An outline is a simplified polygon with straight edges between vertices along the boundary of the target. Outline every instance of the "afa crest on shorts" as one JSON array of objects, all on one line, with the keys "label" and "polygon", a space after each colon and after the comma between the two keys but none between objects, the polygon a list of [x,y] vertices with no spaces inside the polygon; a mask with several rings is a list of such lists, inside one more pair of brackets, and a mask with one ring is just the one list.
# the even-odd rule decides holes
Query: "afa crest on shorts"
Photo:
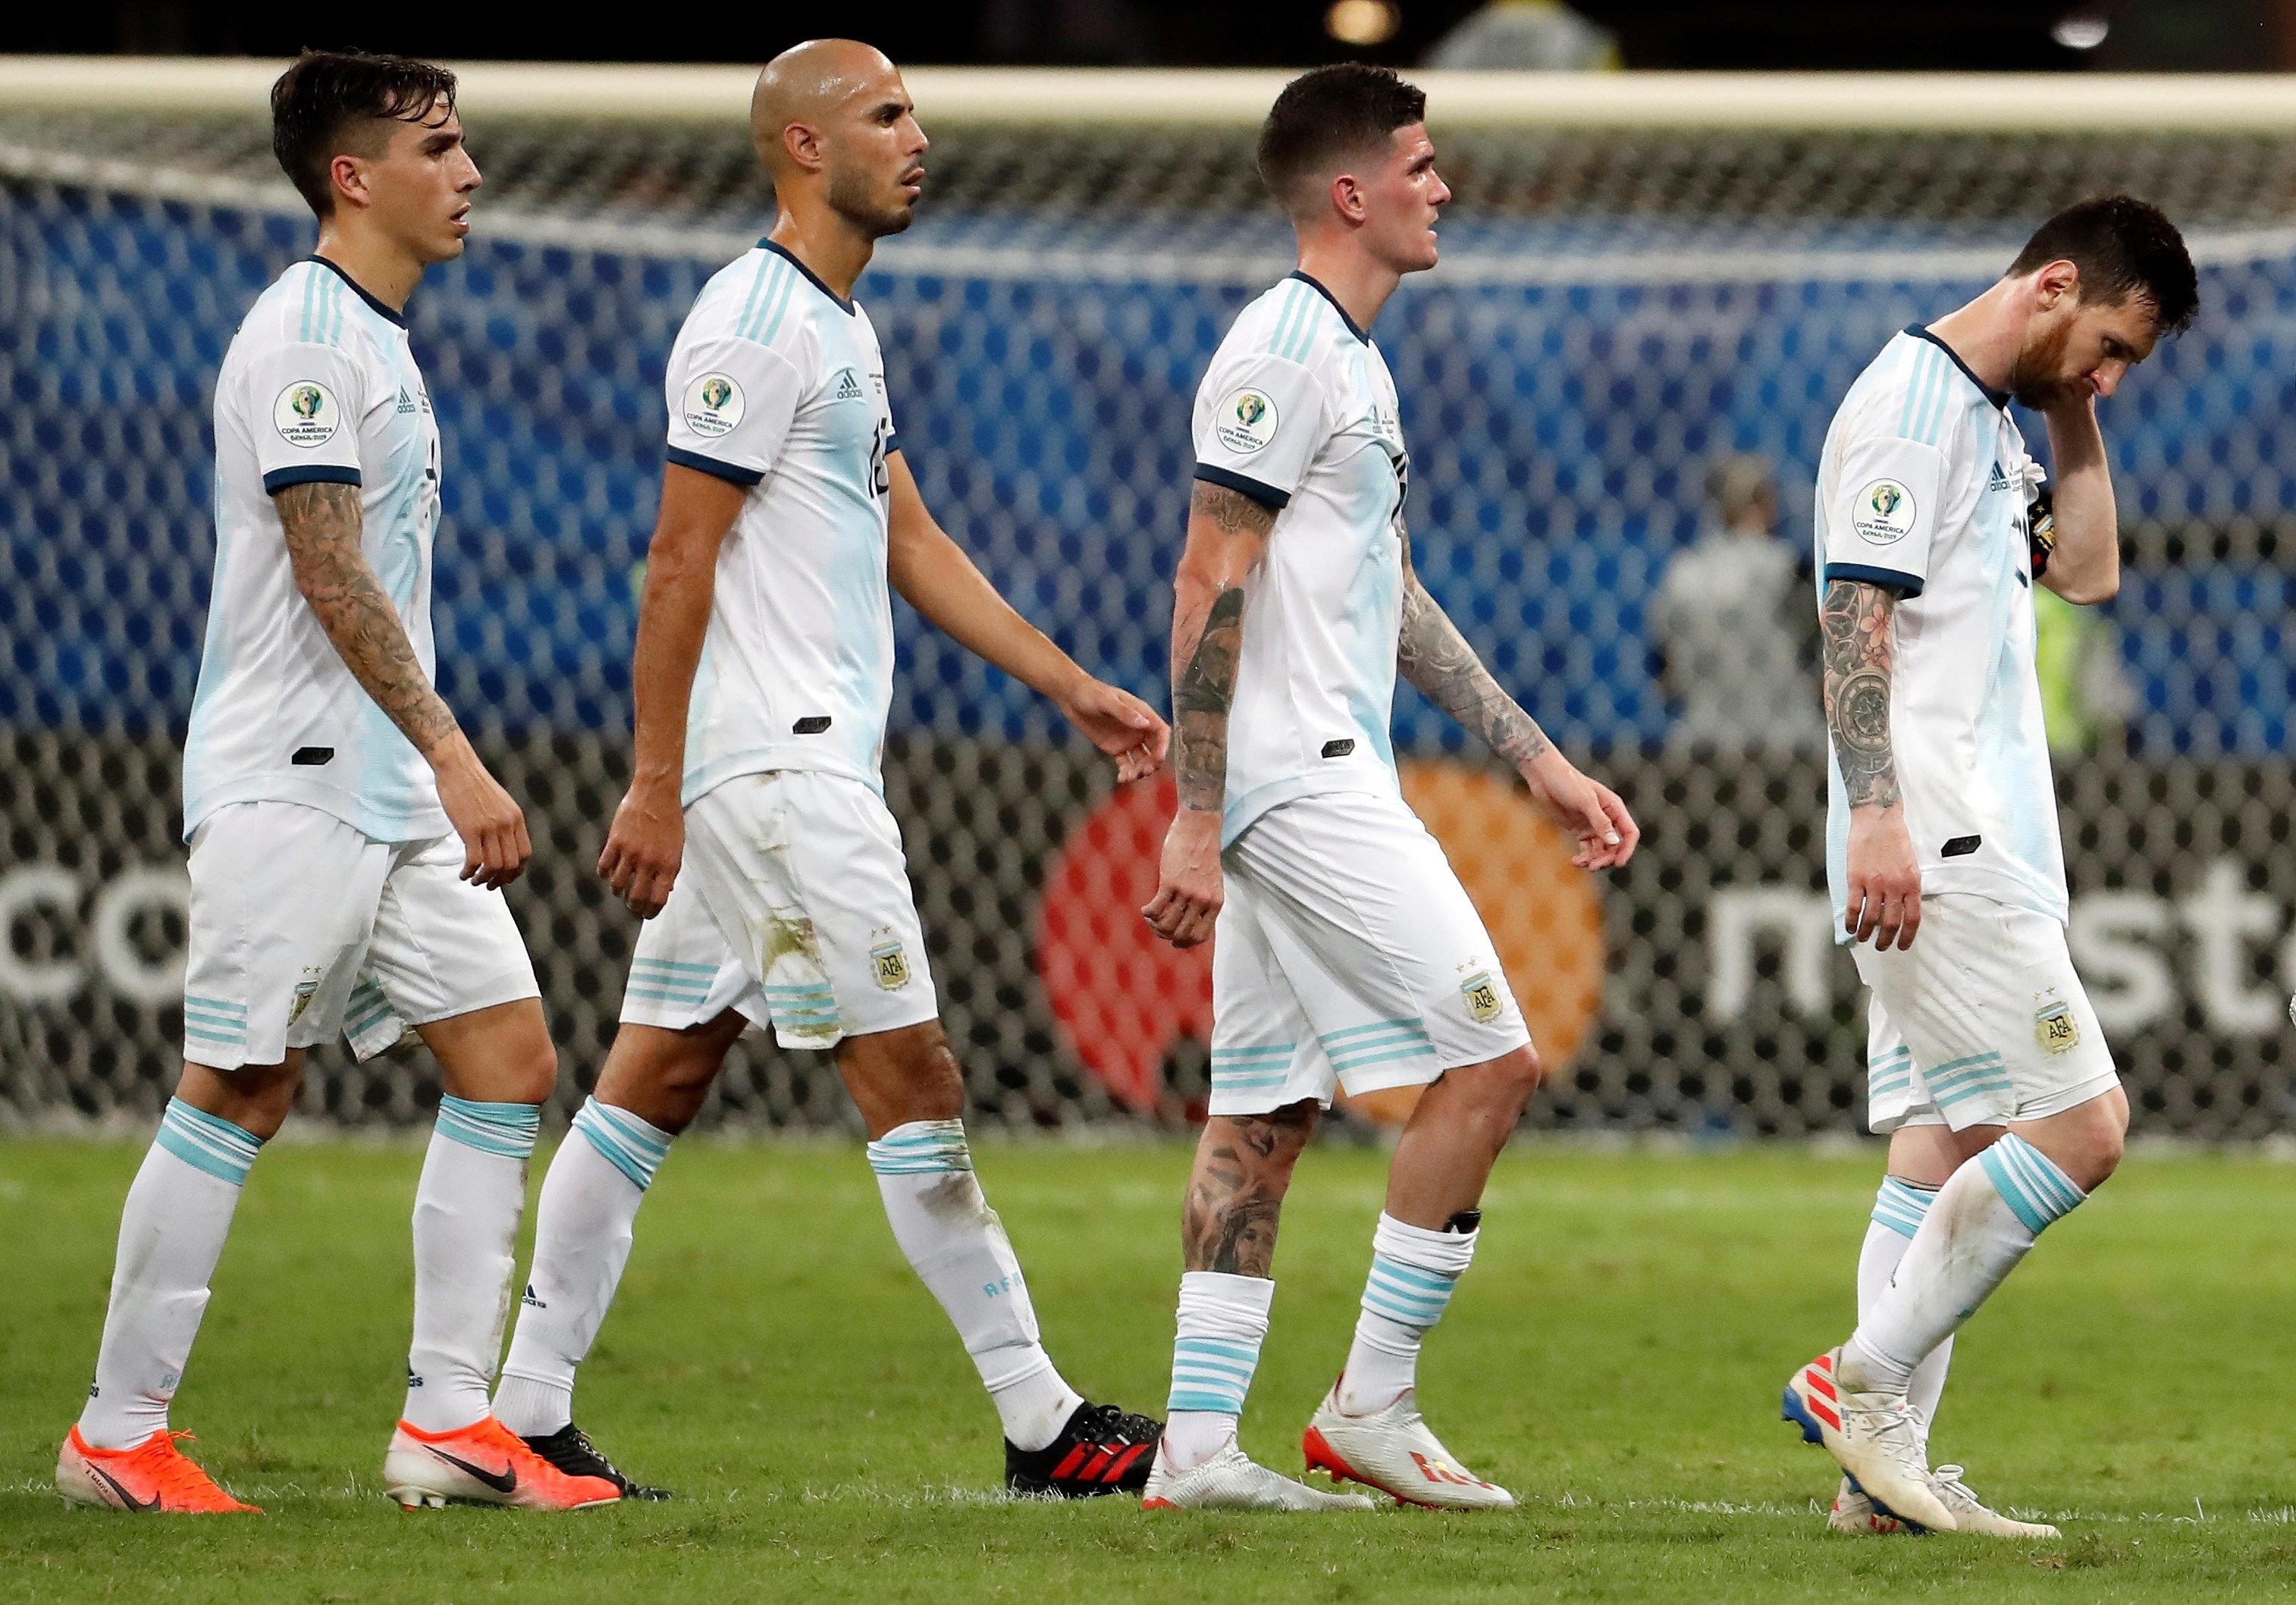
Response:
[{"label": "afa crest on shorts", "polygon": [[907,984],[911,974],[904,944],[889,931],[878,931],[869,951],[873,978],[881,988],[890,991],[900,989]]},{"label": "afa crest on shorts", "polygon": [[[2080,1040],[2079,1026],[2068,1003],[2061,998],[2048,997],[2043,1000],[2036,1013],[2035,1030],[2037,1042],[2043,1051],[2054,1054],[2063,1053],[2077,1046]],[[2292,1003],[2292,1010],[2296,1010],[2296,1003]]]},{"label": "afa crest on shorts", "polygon": [[1489,1023],[1499,1018],[1503,1006],[1500,994],[1490,971],[1480,970],[1465,977],[1461,983],[1461,992],[1471,1018],[1478,1023]]}]

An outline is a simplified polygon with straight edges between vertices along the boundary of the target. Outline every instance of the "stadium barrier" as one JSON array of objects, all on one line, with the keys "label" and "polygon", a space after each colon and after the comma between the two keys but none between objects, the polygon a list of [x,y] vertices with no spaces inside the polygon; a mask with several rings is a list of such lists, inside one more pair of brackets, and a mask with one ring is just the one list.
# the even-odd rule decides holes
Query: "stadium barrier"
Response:
[{"label": "stadium barrier", "polygon": [[[1668,568],[1701,531],[1706,467],[1722,453],[1767,459],[1783,491],[1782,539],[1807,545],[1808,482],[1832,405],[1889,332],[1980,287],[2049,207],[2108,186],[2152,194],[2193,233],[2207,311],[2105,410],[2128,522],[2128,586],[2110,610],[2109,660],[2126,693],[2060,766],[2079,955],[2150,1129],[2244,1136],[2286,1122],[2284,996],[2296,972],[2287,829],[2291,600],[2281,531],[2295,507],[2296,95],[2186,82],[1755,81],[1472,81],[1430,78],[1456,202],[1441,270],[1406,285],[1377,331],[1404,397],[1418,567],[1507,684],[1635,805],[1649,833],[1636,866],[1599,884],[1565,868],[1552,831],[1412,692],[1397,710],[1408,783],[1480,903],[1558,1075],[1534,1122],[1751,1133],[1854,1127],[1864,1046],[1852,970],[1829,940],[1821,886],[1822,771],[1814,753],[1683,750],[1652,616]],[[308,243],[309,220],[269,162],[260,95],[276,64],[0,64],[0,553],[6,775],[0,777],[0,1111],[12,1119],[150,1115],[174,1074],[182,913],[176,757],[205,612],[212,373],[243,308]],[[565,70],[473,68],[464,108],[488,183],[468,258],[433,274],[410,311],[447,446],[437,605],[442,687],[531,815],[538,859],[512,897],[537,956],[573,1098],[603,1056],[633,929],[589,869],[624,774],[636,584],[660,467],[661,359],[693,291],[768,216],[728,70]],[[1252,192],[1248,123],[1281,77],[919,74],[913,80],[935,149],[926,212],[865,279],[906,446],[929,502],[1001,586],[1088,667],[1159,701],[1194,382],[1228,317],[1286,264],[1283,233]],[[1155,787],[1118,794],[1045,708],[902,610],[889,791],[906,831],[943,1001],[981,1117],[1021,1127],[1183,1119],[1202,1101],[1205,968],[1145,941],[1136,916],[1160,817]],[[825,1060],[753,1044],[725,1080],[712,1118],[797,1127],[850,1119]],[[326,1053],[308,1106],[346,1121],[412,1122],[437,1089],[417,1066]]]}]

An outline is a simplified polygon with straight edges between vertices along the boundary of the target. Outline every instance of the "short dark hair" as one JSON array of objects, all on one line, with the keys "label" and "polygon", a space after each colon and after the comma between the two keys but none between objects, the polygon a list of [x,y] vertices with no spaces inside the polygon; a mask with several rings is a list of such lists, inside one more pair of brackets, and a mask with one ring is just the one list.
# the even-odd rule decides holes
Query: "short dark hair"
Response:
[{"label": "short dark hair", "polygon": [[363,131],[370,124],[422,119],[442,102],[452,111],[457,86],[454,73],[443,67],[404,57],[358,51],[305,50],[276,81],[272,89],[273,147],[280,165],[316,214],[324,219],[333,209],[331,168],[335,156],[361,144],[374,149]]},{"label": "short dark hair", "polygon": [[1332,161],[1383,147],[1395,129],[1424,120],[1425,94],[1388,68],[1357,63],[1341,63],[1313,70],[1292,80],[1279,94],[1260,131],[1257,150],[1258,169],[1270,192],[1288,210],[1296,203],[1301,184]]},{"label": "short dark hair", "polygon": [[2116,303],[2133,294],[2143,296],[2154,307],[2157,327],[2162,334],[2177,334],[2188,326],[2200,307],[2196,273],[2180,233],[2158,208],[2128,195],[2118,194],[2086,199],[2054,214],[2032,235],[2007,272],[2011,277],[2033,273],[2056,260],[2070,260],[2079,270],[2080,296],[2087,300]]}]

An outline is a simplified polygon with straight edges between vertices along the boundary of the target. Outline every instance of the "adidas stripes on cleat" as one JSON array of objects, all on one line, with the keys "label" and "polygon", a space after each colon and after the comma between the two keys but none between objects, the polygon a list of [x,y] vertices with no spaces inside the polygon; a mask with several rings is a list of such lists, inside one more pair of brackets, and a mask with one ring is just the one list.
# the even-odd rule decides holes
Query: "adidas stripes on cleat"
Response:
[{"label": "adidas stripes on cleat", "polygon": [[1841,1349],[1823,1354],[1794,1373],[1783,1394],[1782,1418],[1801,1429],[1805,1441],[1824,1446],[1850,1480],[1882,1514],[1898,1518],[1915,1527],[1946,1532],[1956,1530],[1956,1516],[1933,1489],[1923,1451],[1919,1420],[1903,1393],[1853,1392],[1837,1384]]},{"label": "adidas stripes on cleat", "polygon": [[521,1437],[527,1447],[569,1478],[602,1478],[615,1485],[623,1499],[652,1502],[667,1501],[674,1496],[668,1490],[635,1482],[618,1469],[578,1428],[570,1423],[552,1434]]},{"label": "adidas stripes on cleat", "polygon": [[1025,1451],[1005,1441],[1005,1482],[1009,1490],[1022,1494],[1086,1497],[1119,1493],[1139,1493],[1147,1483],[1162,1431],[1162,1422],[1115,1407],[1085,1403],[1075,1411],[1054,1442],[1041,1450]]},{"label": "adidas stripes on cleat", "polygon": [[1336,1383],[1312,1417],[1301,1441],[1307,1469],[1325,1471],[1336,1481],[1349,1481],[1376,1489],[1406,1504],[1441,1510],[1511,1510],[1516,1503],[1508,1490],[1480,1479],[1464,1469],[1425,1425],[1415,1406],[1415,1390],[1407,1390],[1382,1410],[1362,1416],[1348,1416],[1339,1407],[1340,1387]]},{"label": "adidas stripes on cleat", "polygon": [[75,1424],[60,1451],[55,1475],[56,1488],[68,1501],[143,1513],[261,1513],[259,1508],[234,1499],[175,1445],[193,1434],[160,1429],[133,1449],[102,1450],[88,1445]]},{"label": "adidas stripes on cleat", "polygon": [[469,1427],[445,1433],[425,1433],[401,1420],[392,1437],[384,1463],[384,1478],[390,1494],[406,1509],[445,1506],[449,1502],[478,1503],[537,1510],[567,1511],[614,1503],[624,1496],[618,1484],[598,1475],[569,1475],[531,1448],[491,1414]]}]

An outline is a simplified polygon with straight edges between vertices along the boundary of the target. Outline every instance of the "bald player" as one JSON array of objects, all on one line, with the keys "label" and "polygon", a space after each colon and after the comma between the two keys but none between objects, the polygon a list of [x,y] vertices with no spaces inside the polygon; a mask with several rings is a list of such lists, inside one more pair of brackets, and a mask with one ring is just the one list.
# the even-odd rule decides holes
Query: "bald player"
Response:
[{"label": "bald player", "polygon": [[[556,1466],[614,1480],[627,1496],[660,1497],[625,1478],[571,1423],[572,1379],[614,1296],[644,1192],[744,1030],[770,1025],[784,1047],[830,1051],[869,1131],[868,1156],[898,1243],[956,1328],[1003,1421],[1007,1486],[1020,1492],[1079,1496],[1142,1488],[1161,1423],[1083,1400],[1046,1355],[1016,1255],[974,1178],[963,1124],[964,1081],[941,1027],[897,827],[884,802],[879,766],[894,665],[889,586],[964,646],[1049,698],[1130,782],[1160,766],[1168,731],[1145,703],[1087,675],[1004,602],[926,510],[895,436],[876,336],[851,293],[879,238],[907,228],[921,190],[927,143],[896,68],[870,46],[833,39],[798,45],[766,66],[753,96],[752,131],[781,209],[772,233],[704,286],[668,362],[668,455],[636,642],[636,765],[598,867],[644,925],[612,1051],[543,1185],[533,1272],[496,1404],[501,1419]],[[837,1230],[827,1222],[792,1219],[782,1231]]]}]

